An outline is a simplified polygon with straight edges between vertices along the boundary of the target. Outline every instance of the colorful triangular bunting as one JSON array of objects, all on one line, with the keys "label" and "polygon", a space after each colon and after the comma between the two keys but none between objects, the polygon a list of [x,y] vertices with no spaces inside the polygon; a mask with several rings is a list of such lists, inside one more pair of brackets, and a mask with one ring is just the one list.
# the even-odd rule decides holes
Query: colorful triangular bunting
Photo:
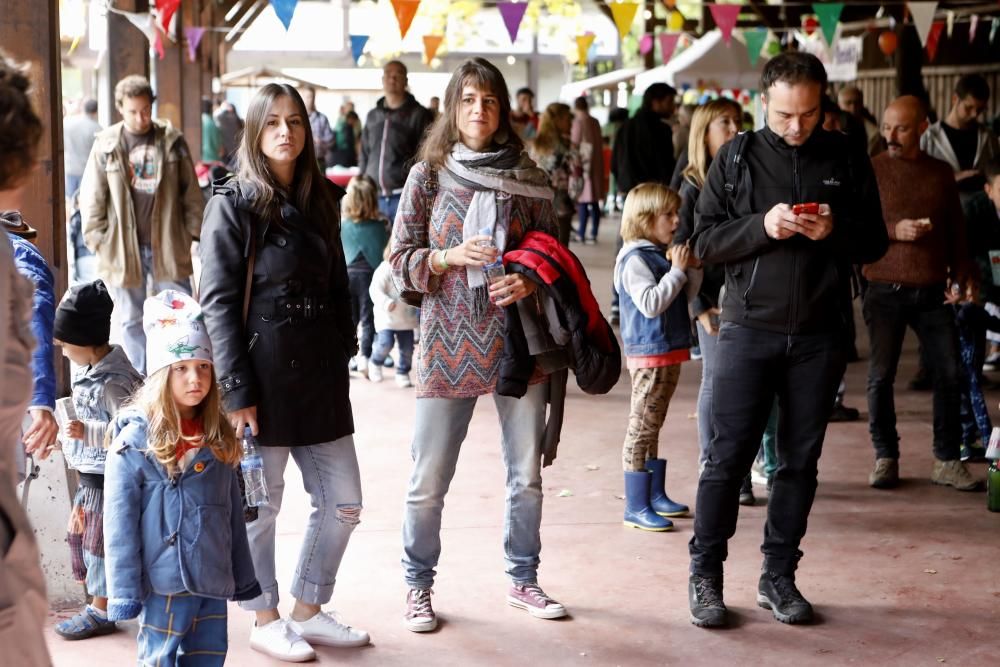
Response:
[{"label": "colorful triangular bunting", "polygon": [[616,2],[609,5],[613,18],[615,24],[619,32],[620,38],[624,38],[631,28],[634,19],[639,6],[639,2]]},{"label": "colorful triangular bunting", "polygon": [[667,64],[671,58],[677,46],[680,35],[679,33],[660,33],[659,38],[661,50],[661,56],[663,64]]},{"label": "colorful triangular bunting", "polygon": [[169,33],[169,28],[171,20],[180,5],[181,0],[155,0],[155,6],[159,21],[159,26],[164,33]]},{"label": "colorful triangular bunting", "polygon": [[184,32],[187,42],[188,53],[190,62],[195,62],[197,58],[197,50],[201,40],[206,32],[206,28],[202,27],[185,27]]},{"label": "colorful triangular bunting", "polygon": [[578,51],[578,64],[585,65],[588,61],[588,52],[595,39],[595,33],[586,33],[586,34],[575,37]]},{"label": "colorful triangular bunting", "polygon": [[970,16],[969,29],[969,43],[972,44],[975,40],[979,22],[979,16],[975,14]]},{"label": "colorful triangular bunting", "polygon": [[369,39],[369,35],[354,35],[350,35],[351,48],[353,60],[357,63],[363,53]]},{"label": "colorful triangular bunting", "polygon": [[931,62],[935,59],[939,44],[941,35],[946,26],[945,22],[941,21],[935,21],[932,25],[927,40],[926,47],[929,59]]},{"label": "colorful triangular bunting", "polygon": [[840,16],[844,7],[844,3],[840,2],[817,2],[812,5],[813,11],[817,14],[821,29],[828,45],[832,46]]},{"label": "colorful triangular bunting", "polygon": [[442,35],[424,35],[423,38],[425,58],[425,64],[430,64],[437,52],[444,38]]},{"label": "colorful triangular bunting", "polygon": [[401,40],[405,38],[420,5],[420,0],[391,0],[392,5],[399,25]]},{"label": "colorful triangular bunting", "polygon": [[287,31],[289,28],[298,0],[270,0],[270,4]]},{"label": "colorful triangular bunting", "polygon": [[727,46],[731,46],[732,32],[736,25],[741,8],[741,5],[725,4],[710,4],[709,6],[713,19],[721,31],[723,40]]},{"label": "colorful triangular bunting", "polygon": [[654,44],[653,35],[649,33],[645,33],[642,37],[639,44],[639,51],[641,55],[645,55],[652,51]]},{"label": "colorful triangular bunting", "polygon": [[528,6],[528,2],[499,2],[497,6],[509,35],[512,44],[516,40],[523,17]]},{"label": "colorful triangular bunting", "polygon": [[908,2],[907,7],[910,13],[922,45],[926,46],[927,41],[938,2]]},{"label": "colorful triangular bunting", "polygon": [[763,46],[767,39],[768,31],[766,28],[744,29],[742,35],[746,46],[751,67],[755,67],[759,59]]}]

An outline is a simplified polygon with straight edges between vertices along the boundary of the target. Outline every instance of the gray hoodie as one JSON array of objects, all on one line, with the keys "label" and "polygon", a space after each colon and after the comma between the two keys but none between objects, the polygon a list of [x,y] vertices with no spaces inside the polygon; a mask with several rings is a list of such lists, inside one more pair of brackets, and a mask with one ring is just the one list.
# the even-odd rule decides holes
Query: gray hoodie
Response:
[{"label": "gray hoodie", "polygon": [[72,385],[73,403],[78,419],[84,423],[85,434],[83,439],[64,442],[63,452],[68,465],[82,473],[104,474],[106,452],[104,441],[108,425],[122,405],[142,383],[142,376],[134,369],[121,346],[113,345],[110,353],[93,366],[79,369],[75,374]]}]

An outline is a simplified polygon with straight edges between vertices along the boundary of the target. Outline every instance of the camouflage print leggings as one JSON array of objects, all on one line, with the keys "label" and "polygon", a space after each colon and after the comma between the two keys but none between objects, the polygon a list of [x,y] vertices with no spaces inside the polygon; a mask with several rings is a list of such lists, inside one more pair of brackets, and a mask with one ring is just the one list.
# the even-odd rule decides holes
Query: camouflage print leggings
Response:
[{"label": "camouflage print leggings", "polygon": [[646,460],[657,458],[659,433],[664,421],[670,401],[677,387],[681,368],[679,364],[662,367],[631,369],[632,386],[631,407],[628,428],[623,448],[623,467],[626,472],[644,471]]}]

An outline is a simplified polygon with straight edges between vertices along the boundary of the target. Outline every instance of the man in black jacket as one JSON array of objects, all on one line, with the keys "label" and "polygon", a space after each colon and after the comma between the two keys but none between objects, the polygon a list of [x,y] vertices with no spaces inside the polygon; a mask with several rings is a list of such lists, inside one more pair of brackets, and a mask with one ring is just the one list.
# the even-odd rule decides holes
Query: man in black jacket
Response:
[{"label": "man in black jacket", "polygon": [[[794,573],[802,553],[799,548],[817,486],[817,468],[829,414],[845,365],[845,314],[843,306],[851,264],[869,263],[884,255],[889,244],[869,158],[840,137],[822,129],[821,97],[827,81],[822,63],[812,55],[792,52],[774,57],[764,69],[760,88],[766,116],[766,128],[737,137],[722,149],[712,164],[697,206],[693,243],[696,255],[705,262],[725,264],[726,284],[713,387],[713,436],[698,489],[694,535],[690,542],[691,568],[689,595],[692,623],[706,628],[726,624],[722,573],[729,538],[735,533],[740,486],[756,455],[775,394],[780,407],[778,466],[770,496],[763,546],[764,564],[756,601],[783,623],[810,621],[813,609],[795,586]],[[813,204],[805,212],[797,204]]]},{"label": "man in black jacket", "polygon": [[394,221],[401,192],[410,168],[413,163],[424,134],[433,119],[431,112],[417,102],[413,95],[407,92],[407,70],[404,64],[394,60],[386,64],[383,70],[383,82],[384,96],[378,100],[376,107],[368,113],[362,134],[359,167],[361,173],[369,176],[376,184],[379,190],[379,209],[390,221]]},{"label": "man in black jacket", "polygon": [[674,114],[676,90],[665,83],[654,83],[644,91],[642,106],[619,130],[614,143],[613,167],[619,191],[626,193],[638,184],[651,181],[669,185],[674,168],[672,129],[667,121]]}]

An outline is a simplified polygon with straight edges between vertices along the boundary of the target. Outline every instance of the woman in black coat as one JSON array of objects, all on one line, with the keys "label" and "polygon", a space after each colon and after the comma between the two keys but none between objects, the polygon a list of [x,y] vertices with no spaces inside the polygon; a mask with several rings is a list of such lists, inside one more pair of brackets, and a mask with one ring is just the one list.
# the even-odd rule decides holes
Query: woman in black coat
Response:
[{"label": "woman in black coat", "polygon": [[[341,559],[361,512],[361,490],[354,441],[347,363],[358,347],[350,313],[347,272],[339,237],[339,199],[344,193],[326,180],[317,168],[307,111],[297,91],[288,85],[268,84],[257,93],[249,107],[239,153],[239,175],[217,188],[206,209],[201,241],[201,302],[227,411],[239,434],[247,427],[258,437],[270,499],[247,528],[255,569],[264,594],[240,605],[257,613],[250,640],[251,647],[282,660],[306,660],[315,655],[309,643],[355,647],[369,643],[368,633],[343,625],[320,609],[330,598]],[[284,472],[289,455],[296,461],[313,506],[291,591],[296,602],[290,619],[280,619],[275,571],[275,520],[281,504]]]}]

